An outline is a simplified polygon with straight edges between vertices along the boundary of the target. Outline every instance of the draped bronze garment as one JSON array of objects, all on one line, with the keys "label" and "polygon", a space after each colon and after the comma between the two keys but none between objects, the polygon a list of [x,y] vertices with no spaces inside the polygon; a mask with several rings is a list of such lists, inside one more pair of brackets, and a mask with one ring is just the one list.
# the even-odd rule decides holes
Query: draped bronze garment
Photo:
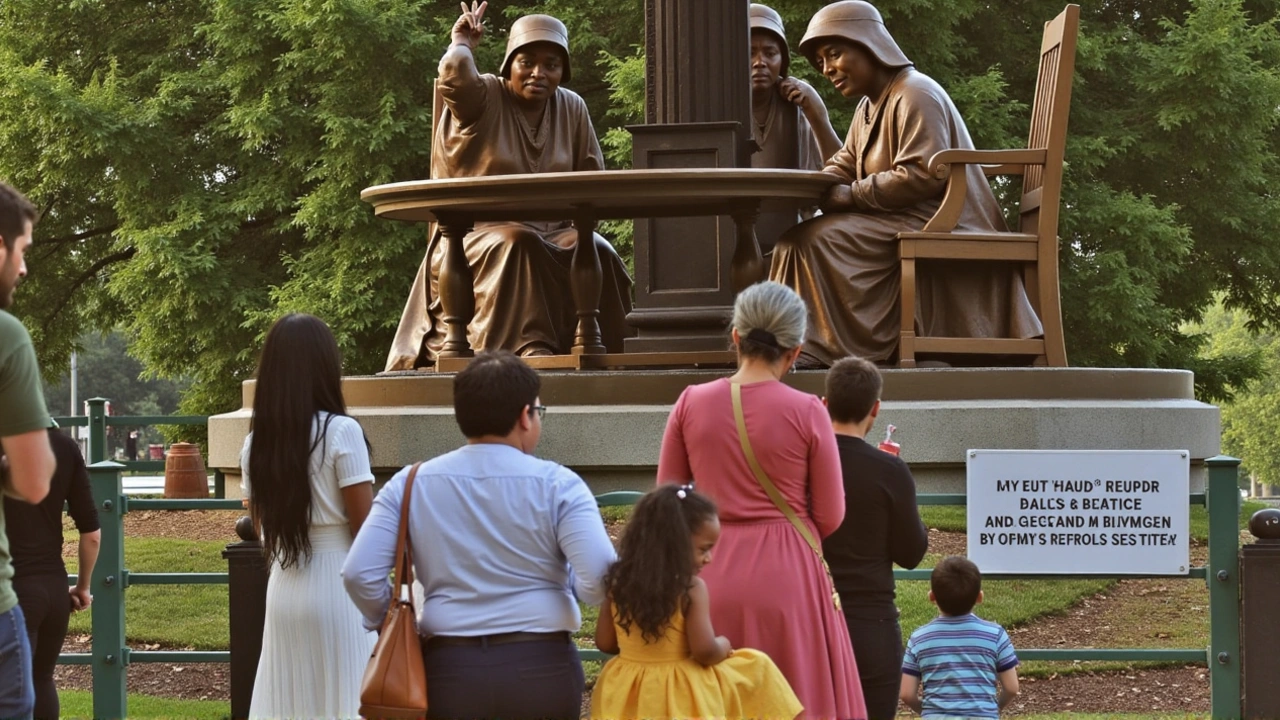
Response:
[{"label": "draped bronze garment", "polygon": [[[944,90],[929,77],[906,66],[890,82],[879,98],[864,98],[858,106],[845,145],[827,163],[826,170],[843,176],[851,185],[855,211],[830,213],[805,221],[782,236],[773,255],[770,278],[794,288],[810,307],[810,324],[803,350],[826,365],[851,354],[882,363],[896,356],[900,327],[900,267],[895,237],[898,232],[921,230],[940,205],[946,183],[928,173],[927,162],[936,152],[951,148],[974,148],[961,116]],[[919,261],[917,268],[917,335],[928,336],[1031,338],[1043,332],[1015,265],[977,261]],[[1000,209],[980,166],[969,165],[968,197],[956,230],[985,231],[1006,229]]]},{"label": "draped bronze garment", "polygon": [[[503,79],[490,74],[477,75],[469,62],[457,69],[442,61],[437,89],[445,103],[433,140],[432,178],[453,178],[532,173],[603,170],[602,153],[583,99],[561,86],[549,100],[539,126],[531,126]],[[477,224],[463,242],[475,283],[476,313],[468,328],[468,339],[475,350],[506,349],[523,355],[568,353],[578,321],[569,282],[569,266],[578,231],[569,223],[502,222]],[[386,365],[387,370],[405,370],[433,364],[447,334],[438,289],[444,244],[438,231],[433,234],[408,299]],[[604,344],[609,352],[623,352],[622,342],[629,332],[624,318],[631,309],[631,280],[620,257],[603,237],[594,235],[603,271],[599,321]]]},{"label": "draped bronze garment", "polygon": [[[758,125],[754,127],[754,139],[760,149],[751,156],[751,168],[822,170],[824,160],[812,128],[799,108],[782,97],[775,89],[770,95],[771,105],[763,128]],[[800,212],[789,202],[766,199],[761,202],[761,213],[756,225],[757,237],[763,253],[769,253],[784,232],[813,214],[812,211]]]}]

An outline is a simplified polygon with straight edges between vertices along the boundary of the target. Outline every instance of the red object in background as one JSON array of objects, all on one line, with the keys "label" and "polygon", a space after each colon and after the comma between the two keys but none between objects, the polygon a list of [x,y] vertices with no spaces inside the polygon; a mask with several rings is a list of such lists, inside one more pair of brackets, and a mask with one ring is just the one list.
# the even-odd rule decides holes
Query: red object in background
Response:
[{"label": "red object in background", "polygon": [[900,445],[896,442],[892,440],[892,435],[896,428],[893,424],[887,427],[885,438],[878,446],[879,449],[896,456],[900,456]]}]

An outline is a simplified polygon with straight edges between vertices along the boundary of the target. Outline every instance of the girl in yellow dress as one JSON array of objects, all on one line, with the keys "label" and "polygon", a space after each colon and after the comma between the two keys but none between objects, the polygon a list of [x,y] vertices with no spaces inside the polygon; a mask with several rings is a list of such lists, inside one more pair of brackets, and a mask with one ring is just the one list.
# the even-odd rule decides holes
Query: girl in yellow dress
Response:
[{"label": "girl in yellow dress", "polygon": [[620,653],[603,667],[590,700],[593,720],[633,720],[739,718],[790,720],[804,709],[778,668],[767,655],[756,650],[732,648],[727,637],[716,636],[710,619],[708,589],[697,573],[711,561],[713,548],[721,534],[715,503],[689,486],[663,485],[639,500],[620,543],[619,558],[605,578],[608,596],[600,611],[595,637],[597,646],[606,653]]}]

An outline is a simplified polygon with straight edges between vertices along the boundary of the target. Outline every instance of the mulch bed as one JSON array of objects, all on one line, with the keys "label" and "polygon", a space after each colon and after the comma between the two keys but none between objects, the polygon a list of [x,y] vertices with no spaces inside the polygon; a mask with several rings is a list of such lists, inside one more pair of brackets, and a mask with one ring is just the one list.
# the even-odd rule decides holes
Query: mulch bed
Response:
[{"label": "mulch bed", "polygon": [[[178,664],[172,663],[133,663],[128,666],[127,679],[127,692],[162,697],[201,700],[228,700],[230,696],[229,678],[230,664],[222,663]],[[55,671],[55,679],[59,689],[92,691],[92,669],[86,665],[59,665]],[[63,653],[90,653],[90,635],[69,635],[64,644]],[[134,647],[135,650],[168,650],[181,649],[148,644]]]},{"label": "mulch bed", "polygon": [[[1056,712],[1151,712],[1156,711],[1206,713],[1209,708],[1208,671],[1203,667],[1191,665],[1102,672],[1082,671],[1021,680],[1021,695],[1004,713],[1011,715]],[[1086,599],[1062,615],[1046,617],[1009,632],[1016,647],[1082,647],[1103,646],[1118,606],[1141,602],[1169,580],[1122,580],[1106,592]],[[229,698],[229,665],[220,663],[206,664],[134,663],[128,669],[128,692],[185,699],[224,700]],[[126,514],[126,535],[235,542],[234,524],[241,511],[143,511]],[[946,555],[965,553],[966,534],[930,530],[930,552]],[[91,690],[91,672],[89,666],[59,666],[57,677],[59,688]],[[69,636],[63,652],[89,652],[89,636]],[[1205,551],[1202,543],[1192,545],[1193,563],[1203,563]],[[610,523],[607,530],[616,544],[623,523]],[[137,650],[181,649],[148,645]],[[74,555],[74,545],[68,545],[68,554]]]}]

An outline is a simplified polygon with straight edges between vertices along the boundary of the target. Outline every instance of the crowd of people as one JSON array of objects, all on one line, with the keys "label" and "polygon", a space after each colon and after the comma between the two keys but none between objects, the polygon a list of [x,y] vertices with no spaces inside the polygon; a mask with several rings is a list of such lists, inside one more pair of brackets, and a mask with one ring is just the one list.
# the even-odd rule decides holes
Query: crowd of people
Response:
[{"label": "crowd of people", "polygon": [[915,567],[924,557],[929,539],[916,507],[914,482],[904,461],[865,442],[880,410],[881,376],[873,362],[845,357],[828,372],[822,399],[782,382],[800,355],[807,314],[798,294],[767,281],[745,289],[735,303],[731,335],[739,357],[737,373],[686,389],[672,409],[661,445],[656,487],[636,504],[616,551],[587,484],[567,467],[536,457],[545,413],[538,374],[510,351],[483,352],[453,379],[454,416],[466,444],[399,472],[372,498],[368,444],[341,404],[336,343],[322,322],[305,314],[282,317],[266,337],[255,394],[253,428],[242,456],[245,490],[272,562],[263,645],[251,717],[355,717],[365,662],[396,591],[390,583],[401,519],[406,517],[426,670],[429,718],[575,718],[580,714],[586,680],[572,635],[582,627],[581,605],[597,607],[596,647],[618,656],[605,664],[590,695],[592,718],[892,718],[901,701],[929,716],[993,717],[1017,693],[1016,656],[1004,630],[971,614],[982,598],[980,573],[971,562],[955,556],[937,564],[930,589],[940,618],[915,631],[903,649],[891,566]]}]

